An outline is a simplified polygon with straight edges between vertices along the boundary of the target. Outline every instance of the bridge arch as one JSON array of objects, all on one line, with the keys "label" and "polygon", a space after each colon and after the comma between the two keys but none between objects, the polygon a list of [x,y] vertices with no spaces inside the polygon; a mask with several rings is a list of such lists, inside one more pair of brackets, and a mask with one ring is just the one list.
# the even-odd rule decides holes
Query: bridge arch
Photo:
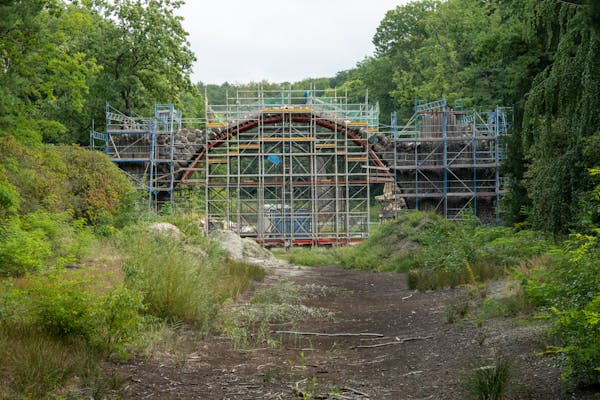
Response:
[{"label": "bridge arch", "polygon": [[226,228],[265,243],[286,244],[311,244],[344,243],[363,240],[369,232],[370,192],[372,184],[393,182],[393,175],[369,143],[369,137],[377,133],[366,121],[337,117],[306,106],[266,109],[222,122],[209,123],[210,131],[206,138],[206,142],[182,177],[181,182],[185,186],[188,182],[199,183],[205,188],[205,209],[207,221],[220,224]]}]

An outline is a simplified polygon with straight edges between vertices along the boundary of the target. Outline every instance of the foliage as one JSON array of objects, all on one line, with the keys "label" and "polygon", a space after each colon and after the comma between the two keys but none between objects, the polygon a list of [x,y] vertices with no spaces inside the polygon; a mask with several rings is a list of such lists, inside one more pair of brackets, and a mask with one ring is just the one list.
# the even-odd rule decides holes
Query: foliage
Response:
[{"label": "foliage", "polygon": [[596,386],[600,384],[600,348],[598,344],[600,340],[600,294],[597,293],[595,298],[581,309],[573,308],[558,313],[558,321],[553,331],[560,342],[561,346],[548,348],[550,352],[562,353],[566,358],[566,367],[563,372],[563,377],[584,386]]},{"label": "foliage", "polygon": [[144,112],[155,102],[174,103],[186,110],[202,108],[201,94],[189,83],[189,75],[194,57],[187,42],[187,34],[181,26],[181,17],[174,15],[183,2],[175,0],[132,1],[128,0],[67,2],[52,0],[37,0],[25,2],[9,0],[0,5],[3,18],[0,27],[0,136],[13,136],[23,143],[87,143],[92,117],[102,121],[106,100],[127,111],[133,111],[134,106]]},{"label": "foliage", "polygon": [[[17,209],[23,214],[41,209],[51,213],[70,212],[75,219],[83,218],[92,225],[108,221],[121,213],[131,205],[133,190],[132,186],[125,176],[105,155],[75,146],[40,146],[35,148],[22,146],[13,138],[0,138],[0,163],[3,167],[6,182],[10,185],[6,191],[12,199],[3,210],[4,213]],[[27,198],[27,202],[23,202],[18,199]]]},{"label": "foliage", "polygon": [[[195,59],[187,41],[187,34],[181,25],[182,16],[176,16],[175,12],[183,2],[178,0],[146,0],[142,1],[121,0],[117,1],[93,1],[92,11],[102,16],[101,25],[103,29],[100,37],[94,39],[91,49],[97,50],[98,63],[104,67],[95,89],[104,94],[103,99],[115,102],[127,112],[131,112],[135,109],[142,110],[153,105],[148,101],[171,102],[191,87],[189,79],[192,63]],[[106,88],[106,82],[111,82],[110,86]],[[170,98],[164,98],[165,94],[169,94]]]},{"label": "foliage", "polygon": [[45,267],[60,266],[75,263],[85,255],[86,248],[93,239],[88,225],[113,224],[133,202],[133,189],[131,184],[106,156],[77,147],[44,145],[28,148],[11,137],[0,138],[0,213],[3,217],[0,224],[0,275],[19,275]]},{"label": "foliage", "polygon": [[0,315],[2,322],[7,326],[29,326],[41,330],[55,339],[79,339],[91,347],[101,352],[109,352],[120,351],[122,346],[132,339],[141,327],[142,320],[140,316],[142,305],[140,295],[124,287],[117,271],[83,270],[70,272],[62,270],[56,270],[47,274],[31,276],[22,281],[4,283],[5,291],[0,298]]},{"label": "foliage", "polygon": [[516,231],[506,227],[481,225],[474,217],[465,215],[463,221],[449,221],[435,214],[409,211],[392,221],[386,222],[375,228],[367,240],[338,254],[341,264],[347,267],[380,270],[409,271],[409,284],[412,288],[425,289],[459,285],[463,283],[486,280],[502,275],[506,269],[517,266],[521,260],[541,254],[548,250],[551,246],[541,233],[530,231]]},{"label": "foliage", "polygon": [[599,315],[600,300],[598,289],[600,285],[600,244],[598,236],[584,235],[574,235],[561,249],[554,252],[552,261],[546,267],[540,267],[523,277],[523,285],[528,299],[538,305],[549,308],[556,318],[553,333],[559,341],[559,345],[548,350],[565,356],[565,364],[564,377],[572,382],[584,385],[599,385],[600,379],[598,368],[600,364],[600,353],[597,345],[600,340]]},{"label": "foliage", "polygon": [[523,147],[531,164],[526,175],[528,192],[531,199],[531,219],[534,226],[557,232],[565,232],[574,227],[580,218],[579,209],[581,200],[588,197],[590,186],[587,169],[600,163],[597,152],[591,157],[582,157],[587,140],[600,129],[600,118],[595,110],[600,106],[598,95],[600,88],[600,32],[590,17],[593,1],[583,1],[580,5],[567,2],[539,1],[533,9],[532,27],[542,38],[547,50],[552,53],[551,63],[534,79],[525,107]]}]

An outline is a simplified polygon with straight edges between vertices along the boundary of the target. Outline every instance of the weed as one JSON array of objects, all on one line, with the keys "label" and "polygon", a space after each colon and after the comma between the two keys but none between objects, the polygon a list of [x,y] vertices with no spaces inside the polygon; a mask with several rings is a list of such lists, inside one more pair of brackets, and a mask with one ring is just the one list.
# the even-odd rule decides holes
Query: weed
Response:
[{"label": "weed", "polygon": [[99,356],[82,341],[78,340],[72,340],[68,341],[52,338],[34,327],[9,325],[2,324],[0,328],[0,357],[3,361],[0,367],[0,379],[3,383],[0,393],[0,398],[46,398],[47,394],[59,388],[63,382],[74,377],[89,374],[95,369],[95,363]]},{"label": "weed", "polygon": [[124,250],[126,254],[124,265],[129,286],[141,292],[149,314],[172,322],[181,321],[192,324],[203,331],[208,331],[220,305],[229,298],[237,296],[247,288],[253,280],[258,280],[264,278],[264,271],[259,267],[229,260],[201,256],[185,250],[185,242],[146,232],[142,228],[128,233],[128,238]]},{"label": "weed", "polygon": [[328,310],[321,308],[309,307],[299,303],[308,298],[325,295],[329,293],[342,293],[341,291],[317,285],[299,285],[289,282],[281,282],[258,291],[248,304],[233,309],[221,316],[220,322],[221,327],[232,340],[234,345],[243,347],[253,342],[261,342],[273,347],[280,345],[280,341],[273,338],[270,331],[270,323],[289,323],[293,325],[300,321],[324,319],[332,319],[333,315]]},{"label": "weed", "polygon": [[495,365],[477,368],[467,381],[467,390],[473,399],[482,400],[500,400],[505,399],[510,389],[511,371],[511,364],[506,358],[498,358]]},{"label": "weed", "polygon": [[469,311],[470,305],[469,300],[465,298],[462,298],[455,301],[450,304],[445,308],[446,322],[452,324],[461,319],[465,318]]}]

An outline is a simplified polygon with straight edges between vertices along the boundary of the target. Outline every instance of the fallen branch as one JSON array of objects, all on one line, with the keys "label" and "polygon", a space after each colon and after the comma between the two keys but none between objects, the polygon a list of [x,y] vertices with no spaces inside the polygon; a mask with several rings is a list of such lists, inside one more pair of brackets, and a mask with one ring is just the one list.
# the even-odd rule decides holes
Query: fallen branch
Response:
[{"label": "fallen branch", "polygon": [[315,336],[338,337],[350,336],[373,337],[384,337],[384,334],[374,333],[327,333],[313,332],[291,331],[274,331],[275,334],[283,334],[302,335]]},{"label": "fallen branch", "polygon": [[403,377],[404,377],[420,374],[424,372],[419,370],[417,371],[411,371],[407,373],[400,375]]},{"label": "fallen branch", "polygon": [[342,391],[346,391],[351,392],[355,394],[359,395],[369,398],[371,397],[367,394],[363,392],[362,392],[350,387],[345,387],[341,388]]},{"label": "fallen branch", "polygon": [[410,337],[399,339],[401,338],[396,338],[396,340],[392,342],[388,342],[371,345],[364,345],[354,346],[350,348],[352,349],[363,348],[373,348],[386,346],[400,344],[410,341],[419,340],[425,340],[433,338],[433,336],[428,336],[424,337]]}]

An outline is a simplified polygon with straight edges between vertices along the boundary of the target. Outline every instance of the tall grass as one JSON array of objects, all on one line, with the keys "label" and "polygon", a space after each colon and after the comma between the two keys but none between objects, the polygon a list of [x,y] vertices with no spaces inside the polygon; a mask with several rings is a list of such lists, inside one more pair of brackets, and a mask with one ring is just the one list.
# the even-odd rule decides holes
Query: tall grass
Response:
[{"label": "tall grass", "polygon": [[470,376],[467,382],[467,389],[473,399],[480,400],[499,400],[506,399],[510,390],[511,370],[511,364],[506,358],[498,358],[495,366],[480,368],[476,369],[472,376]]},{"label": "tall grass", "polygon": [[95,360],[95,356],[84,344],[75,342],[65,342],[59,339],[52,338],[40,331],[30,327],[20,327],[0,325],[0,369],[0,377],[2,381],[0,388],[0,399],[31,398],[39,399],[46,398],[47,394],[55,390],[67,379],[75,376],[89,373]]},{"label": "tall grass", "polygon": [[124,266],[127,284],[142,293],[144,305],[150,315],[172,322],[183,322],[191,324],[204,331],[208,330],[221,304],[228,298],[236,296],[247,288],[253,280],[261,280],[265,273],[260,267],[232,261],[228,259],[211,255],[207,252],[191,251],[189,243],[183,240],[146,231],[143,228],[127,232],[128,240],[123,242],[126,255]]}]

